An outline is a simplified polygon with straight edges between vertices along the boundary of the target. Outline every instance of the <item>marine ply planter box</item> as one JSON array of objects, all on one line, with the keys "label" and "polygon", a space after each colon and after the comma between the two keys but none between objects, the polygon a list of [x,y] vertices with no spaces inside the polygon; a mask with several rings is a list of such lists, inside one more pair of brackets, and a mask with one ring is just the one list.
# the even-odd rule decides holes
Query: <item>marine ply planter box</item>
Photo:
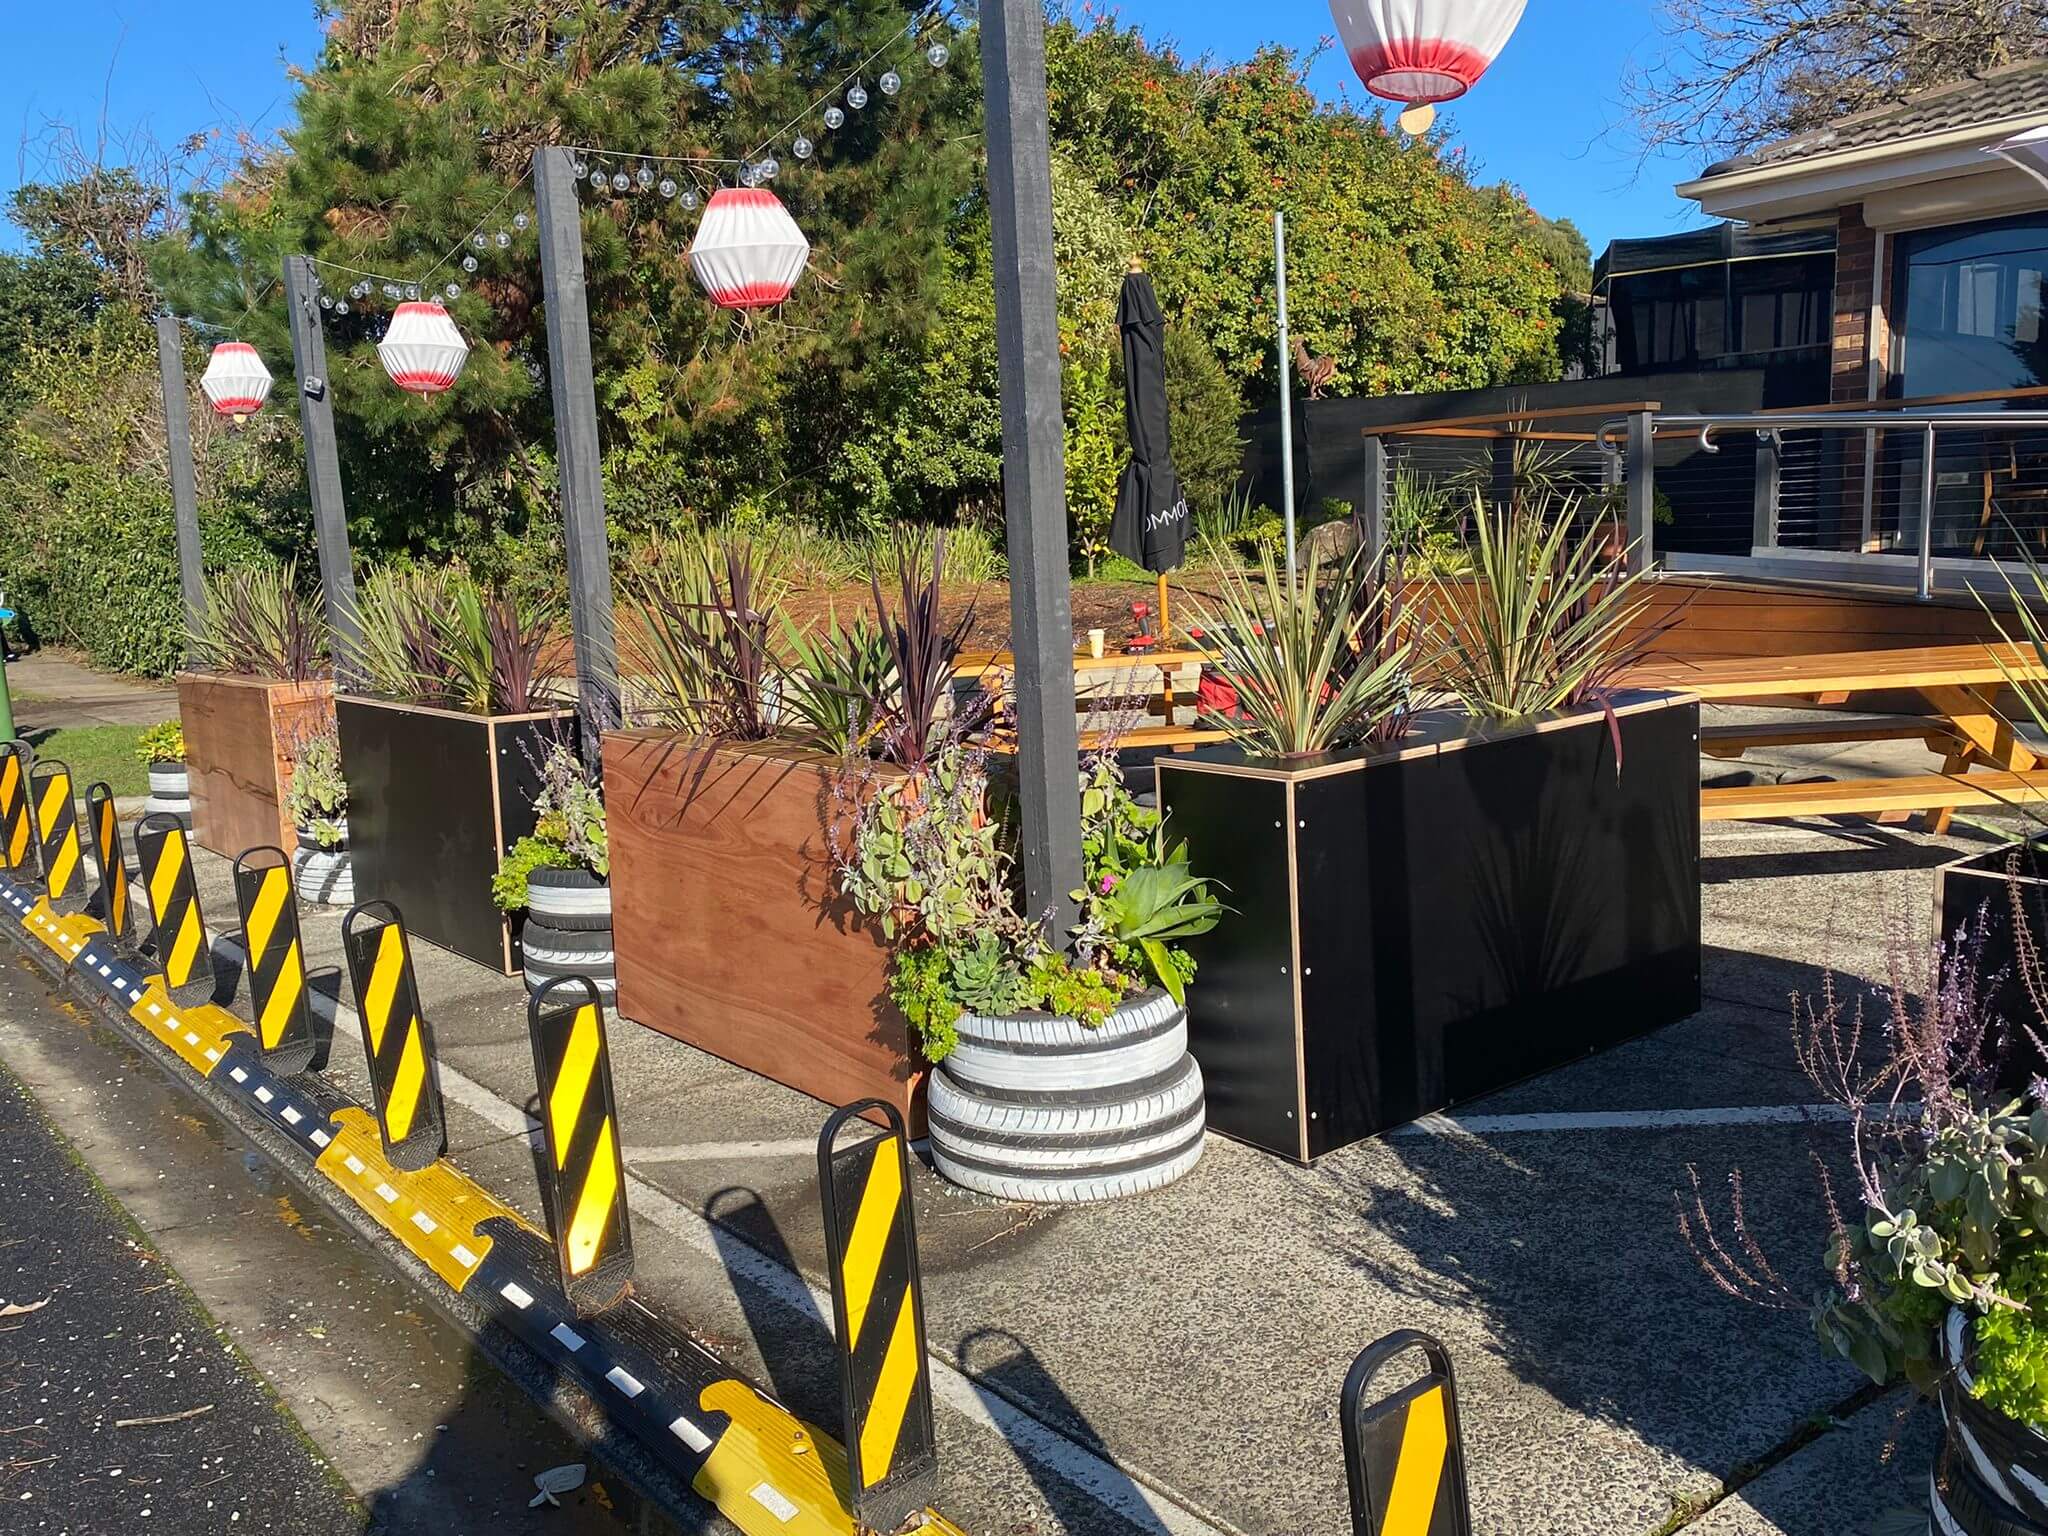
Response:
[{"label": "marine ply planter box", "polygon": [[2048,1020],[2041,1019],[2021,970],[2015,935],[2015,919],[2022,913],[2035,953],[2048,953],[2048,859],[2037,843],[2011,843],[1940,866],[1936,873],[1936,930],[1948,964],[1972,964],[1979,1005],[1986,1014],[2004,1021],[2003,1051],[1996,1051],[1998,1087],[2017,1095],[2048,1070],[2048,1060],[2033,1044],[2027,1031],[2048,1040]]},{"label": "marine ply planter box", "polygon": [[574,714],[554,711],[489,717],[344,693],[335,699],[343,772],[350,789],[349,832],[356,897],[391,901],[401,909],[409,934],[512,976],[523,968],[517,925],[492,902],[489,883],[512,844],[535,828],[531,804],[548,749],[557,739],[575,743]]},{"label": "marine ply planter box", "polygon": [[909,1027],[888,997],[889,948],[839,893],[827,826],[837,813],[832,790],[841,760],[776,744],[703,745],[660,730],[607,733],[603,742],[619,1015],[834,1105],[874,1096],[895,1105],[914,1126],[921,1119],[923,1067]]},{"label": "marine ply planter box", "polygon": [[1485,735],[1430,721],[1406,749],[1377,756],[1356,752],[1286,763],[1221,748],[1159,760],[1159,786],[1170,838],[1187,840],[1192,867],[1218,883],[1231,911],[1212,933],[1188,943],[1200,966],[1190,992],[1190,1048],[1203,1068],[1211,1128],[1301,1162],[1688,1016],[1700,1006],[1698,703],[1656,694],[1618,703],[1622,772],[1606,718],[1595,712]]},{"label": "marine ply planter box", "polygon": [[330,679],[290,682],[206,672],[183,672],[177,678],[180,716],[186,744],[193,836],[200,845],[231,858],[260,845],[291,849],[296,831],[285,802],[291,769],[300,742],[332,722],[335,690]]}]

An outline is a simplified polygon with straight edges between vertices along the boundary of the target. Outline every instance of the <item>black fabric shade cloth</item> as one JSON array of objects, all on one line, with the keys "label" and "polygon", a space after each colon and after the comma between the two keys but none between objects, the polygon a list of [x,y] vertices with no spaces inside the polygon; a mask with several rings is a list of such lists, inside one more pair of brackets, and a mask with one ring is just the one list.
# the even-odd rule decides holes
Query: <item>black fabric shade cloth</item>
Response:
[{"label": "black fabric shade cloth", "polygon": [[1118,306],[1131,458],[1123,473],[1110,536],[1111,548],[1148,570],[1162,574],[1178,568],[1185,560],[1190,512],[1172,458],[1163,354],[1165,326],[1149,276],[1135,271],[1123,283]]}]

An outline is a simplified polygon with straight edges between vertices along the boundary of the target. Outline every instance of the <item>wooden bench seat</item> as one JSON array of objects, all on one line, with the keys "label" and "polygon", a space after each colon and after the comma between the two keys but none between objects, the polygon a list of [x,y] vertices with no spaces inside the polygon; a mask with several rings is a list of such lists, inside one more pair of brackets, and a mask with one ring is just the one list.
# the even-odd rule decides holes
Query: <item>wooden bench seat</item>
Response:
[{"label": "wooden bench seat", "polygon": [[1876,815],[1902,818],[1919,811],[2048,803],[2048,771],[1943,774],[1703,789],[1702,821],[1736,821],[1843,815]]},{"label": "wooden bench seat", "polygon": [[1754,749],[1896,740],[1922,740],[1931,752],[1946,752],[1959,735],[1946,719],[1911,715],[1853,719],[1816,714],[1811,719],[1750,725],[1703,726],[1700,733],[1702,754],[1719,759],[1735,759]]}]

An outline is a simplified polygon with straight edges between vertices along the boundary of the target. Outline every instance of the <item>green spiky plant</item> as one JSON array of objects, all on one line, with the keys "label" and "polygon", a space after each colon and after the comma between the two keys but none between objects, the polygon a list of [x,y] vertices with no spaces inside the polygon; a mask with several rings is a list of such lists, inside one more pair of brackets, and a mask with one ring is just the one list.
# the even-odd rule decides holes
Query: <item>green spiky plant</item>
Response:
[{"label": "green spiky plant", "polygon": [[522,596],[487,590],[465,571],[390,566],[369,576],[358,599],[359,639],[353,649],[356,669],[374,694],[474,713],[533,713],[552,706],[566,637],[566,614],[561,600],[551,595]]},{"label": "green spiky plant", "polygon": [[324,672],[325,629],[317,596],[300,588],[295,564],[233,566],[206,576],[207,606],[194,635],[196,658],[206,666],[225,674],[304,683]]},{"label": "green spiky plant", "polygon": [[710,740],[757,741],[773,731],[771,634],[786,588],[776,569],[773,547],[741,535],[699,533],[656,543],[647,562],[622,583],[626,600],[640,620],[647,670],[648,714],[671,729]]},{"label": "green spiky plant", "polygon": [[865,744],[875,724],[879,704],[896,686],[892,655],[880,629],[864,614],[842,628],[835,610],[820,629],[804,630],[783,616],[785,663],[781,675],[781,706],[783,722],[794,727],[801,738],[815,749],[842,756]]},{"label": "green spiky plant", "polygon": [[1312,550],[1298,579],[1284,576],[1270,549],[1262,549],[1257,569],[1249,573],[1219,564],[1221,596],[1214,604],[1191,594],[1188,601],[1237,690],[1238,709],[1204,719],[1252,755],[1285,759],[1308,757],[1357,744],[1374,733],[1375,724],[1406,706],[1413,642],[1394,625],[1381,622],[1396,597],[1382,578],[1385,569],[1376,551],[1359,550],[1328,570]]}]

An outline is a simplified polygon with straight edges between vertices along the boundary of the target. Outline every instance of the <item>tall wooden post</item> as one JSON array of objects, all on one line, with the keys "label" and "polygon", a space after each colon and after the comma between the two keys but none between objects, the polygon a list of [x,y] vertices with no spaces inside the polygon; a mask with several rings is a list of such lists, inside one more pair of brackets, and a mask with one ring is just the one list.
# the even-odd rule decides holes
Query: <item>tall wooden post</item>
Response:
[{"label": "tall wooden post", "polygon": [[207,604],[202,541],[197,509],[196,482],[191,438],[190,409],[182,351],[183,339],[181,322],[173,316],[163,316],[155,320],[167,437],[167,447],[185,624],[185,656],[189,663],[195,656],[198,637],[204,625]]},{"label": "tall wooden post", "polygon": [[323,592],[337,681],[345,684],[355,679],[355,655],[360,638],[353,573],[318,298],[318,281],[311,257],[295,255],[284,258],[286,301]]},{"label": "tall wooden post", "polygon": [[535,150],[534,165],[549,362],[569,584],[570,610],[586,758],[596,761],[598,733],[617,726],[621,720],[612,591],[580,221],[581,212],[571,150],[550,147]]},{"label": "tall wooden post", "polygon": [[1022,857],[1029,911],[1051,915],[1057,940],[1075,920],[1072,893],[1083,880],[1069,571],[1042,0],[1000,0],[982,10],[982,51],[1004,451],[1003,486],[1011,583],[1011,642],[1015,658]]}]

